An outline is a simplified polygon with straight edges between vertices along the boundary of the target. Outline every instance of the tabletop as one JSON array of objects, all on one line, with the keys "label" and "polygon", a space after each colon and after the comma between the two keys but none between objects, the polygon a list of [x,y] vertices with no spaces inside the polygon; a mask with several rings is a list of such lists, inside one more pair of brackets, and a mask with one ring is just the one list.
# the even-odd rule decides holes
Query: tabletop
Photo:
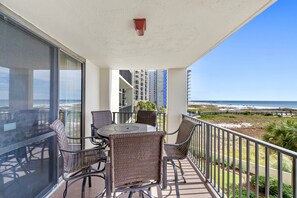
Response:
[{"label": "tabletop", "polygon": [[127,123],[123,124],[114,124],[108,125],[97,130],[98,135],[109,138],[109,135],[114,134],[132,133],[143,132],[151,132],[156,131],[156,127],[150,125],[138,123]]}]

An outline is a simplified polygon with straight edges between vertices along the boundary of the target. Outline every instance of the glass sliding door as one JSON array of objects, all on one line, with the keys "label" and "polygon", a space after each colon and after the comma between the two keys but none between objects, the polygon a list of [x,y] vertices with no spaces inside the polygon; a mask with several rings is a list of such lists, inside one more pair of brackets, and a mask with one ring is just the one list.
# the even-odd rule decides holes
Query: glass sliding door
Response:
[{"label": "glass sliding door", "polygon": [[49,90],[53,90],[54,82],[52,81],[53,69],[58,66],[53,61],[54,48],[48,44],[40,40],[6,20],[0,15],[0,197],[34,197],[39,195],[46,189],[54,185],[57,179],[56,155],[57,151],[53,132],[48,127],[54,116],[53,106],[54,94]]},{"label": "glass sliding door", "polygon": [[[82,63],[61,51],[60,54],[59,77],[59,118],[64,122],[67,135],[71,137],[82,137]],[[76,140],[68,140],[71,146],[78,149],[82,146],[80,141]]]}]

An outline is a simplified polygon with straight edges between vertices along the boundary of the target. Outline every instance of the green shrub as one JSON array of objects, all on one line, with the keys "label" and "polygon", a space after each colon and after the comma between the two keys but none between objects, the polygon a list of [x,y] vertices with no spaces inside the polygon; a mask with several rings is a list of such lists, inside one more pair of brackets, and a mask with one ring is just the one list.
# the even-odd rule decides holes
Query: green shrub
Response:
[{"label": "green shrub", "polygon": [[254,113],[248,110],[247,110],[242,114],[247,115],[253,115]]},{"label": "green shrub", "polygon": [[[240,190],[238,186],[236,186],[235,191],[235,196],[233,197],[233,193],[229,196],[232,198],[237,198],[241,197],[238,195],[240,194]],[[242,197],[246,197],[245,198],[247,197],[247,191],[244,187],[242,190]],[[249,198],[255,198],[256,197],[254,192],[251,191],[250,194]]]},{"label": "green shrub", "polygon": [[[277,197],[278,195],[278,180],[273,178],[270,178],[270,182],[269,193],[271,197]],[[283,198],[293,198],[293,190],[291,186],[283,183]],[[259,176],[259,192],[261,193],[265,193],[265,179],[267,179],[263,176]],[[251,183],[254,188],[256,187],[256,179],[254,174],[251,178]]]},{"label": "green shrub", "polygon": [[137,107],[141,110],[147,110],[149,111],[156,110],[156,105],[153,103],[149,101],[140,101],[137,103]]},{"label": "green shrub", "polygon": [[216,115],[202,114],[200,115],[200,119],[207,119],[205,120],[209,119],[213,119],[217,116]]}]

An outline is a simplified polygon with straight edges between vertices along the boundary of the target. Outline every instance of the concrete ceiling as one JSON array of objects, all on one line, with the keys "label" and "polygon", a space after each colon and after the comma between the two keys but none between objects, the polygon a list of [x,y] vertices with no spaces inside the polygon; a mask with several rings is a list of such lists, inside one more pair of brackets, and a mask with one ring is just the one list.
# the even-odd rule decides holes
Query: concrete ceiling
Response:
[{"label": "concrete ceiling", "polygon": [[[47,0],[0,0],[2,4],[52,37],[78,54],[101,67],[108,67],[118,69],[138,69],[185,68],[189,66],[212,49],[238,29],[272,4],[275,0],[123,0]],[[142,37],[138,36],[134,29],[133,18],[147,18],[147,29]]]}]

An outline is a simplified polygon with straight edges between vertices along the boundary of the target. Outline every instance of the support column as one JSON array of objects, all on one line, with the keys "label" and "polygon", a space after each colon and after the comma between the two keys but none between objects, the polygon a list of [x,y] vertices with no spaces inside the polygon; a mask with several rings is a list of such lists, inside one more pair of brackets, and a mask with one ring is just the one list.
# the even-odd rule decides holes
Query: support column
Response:
[{"label": "support column", "polygon": [[[176,130],[177,130],[182,118],[182,114],[186,114],[187,112],[187,72],[186,68],[180,68],[178,69],[168,69],[167,80],[168,89],[167,90],[167,102],[168,124],[168,132],[172,132]],[[171,137],[169,136],[168,142],[170,143],[174,143],[176,139],[176,135],[175,137]]]},{"label": "support column", "polygon": [[119,70],[112,70],[108,68],[101,68],[100,71],[100,110],[110,110],[113,112],[118,112],[119,110]]}]

